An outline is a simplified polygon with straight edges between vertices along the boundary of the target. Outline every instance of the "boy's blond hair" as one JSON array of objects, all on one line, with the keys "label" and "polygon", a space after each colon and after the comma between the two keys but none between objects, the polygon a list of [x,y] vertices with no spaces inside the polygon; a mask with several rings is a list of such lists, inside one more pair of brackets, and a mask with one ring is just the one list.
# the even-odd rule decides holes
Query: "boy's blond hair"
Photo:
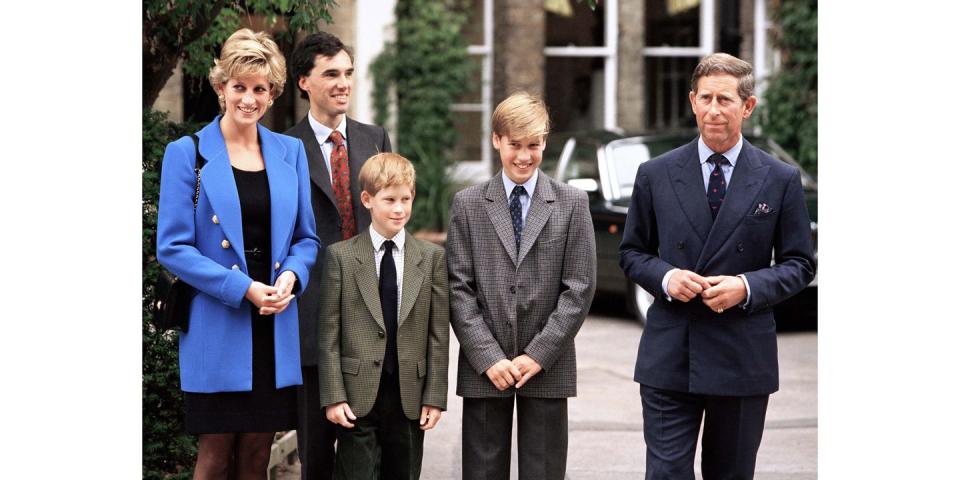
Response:
[{"label": "boy's blond hair", "polygon": [[521,139],[537,137],[545,137],[549,132],[549,115],[545,104],[539,96],[531,94],[525,91],[519,91],[512,94],[500,102],[493,113],[491,121],[493,132],[498,136],[506,135],[514,139]]},{"label": "boy's blond hair", "polygon": [[361,189],[374,197],[380,190],[393,186],[402,185],[410,187],[411,192],[415,194],[415,169],[410,161],[397,153],[385,152],[370,157],[363,165],[358,175]]}]

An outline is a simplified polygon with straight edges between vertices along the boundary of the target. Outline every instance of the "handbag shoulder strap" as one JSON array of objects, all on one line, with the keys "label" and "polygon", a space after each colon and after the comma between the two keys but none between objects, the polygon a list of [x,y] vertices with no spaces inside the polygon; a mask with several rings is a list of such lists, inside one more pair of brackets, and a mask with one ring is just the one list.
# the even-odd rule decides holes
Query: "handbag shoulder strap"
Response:
[{"label": "handbag shoulder strap", "polygon": [[193,199],[193,204],[195,211],[198,203],[200,188],[200,170],[206,162],[206,160],[199,151],[199,139],[195,134],[191,134],[191,137],[194,143],[195,149],[195,172],[196,176],[195,193]]}]

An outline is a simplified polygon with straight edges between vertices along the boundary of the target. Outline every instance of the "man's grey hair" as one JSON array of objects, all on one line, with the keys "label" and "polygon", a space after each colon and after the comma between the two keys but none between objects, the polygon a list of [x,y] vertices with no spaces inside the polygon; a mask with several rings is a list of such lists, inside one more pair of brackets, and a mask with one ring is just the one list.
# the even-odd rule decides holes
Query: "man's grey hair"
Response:
[{"label": "man's grey hair", "polygon": [[698,81],[701,77],[716,74],[728,74],[734,76],[738,81],[738,94],[742,100],[746,101],[749,97],[753,95],[754,85],[753,69],[751,64],[731,55],[724,53],[715,53],[705,57],[699,62],[694,71],[691,81],[691,90],[696,94],[698,86]]}]

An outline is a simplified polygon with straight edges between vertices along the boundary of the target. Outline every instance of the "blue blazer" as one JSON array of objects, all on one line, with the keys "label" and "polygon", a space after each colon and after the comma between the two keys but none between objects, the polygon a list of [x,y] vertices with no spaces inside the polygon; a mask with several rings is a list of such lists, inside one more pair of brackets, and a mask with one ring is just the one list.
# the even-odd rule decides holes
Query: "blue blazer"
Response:
[{"label": "blue blazer", "polygon": [[[640,342],[634,378],[639,383],[663,389],[701,394],[743,396],[768,394],[778,390],[778,366],[775,322],[771,307],[799,292],[814,279],[815,268],[810,226],[798,169],[777,160],[745,141],[719,213],[714,222],[706,197],[696,141],[644,163],[638,169],[620,250],[620,264],[627,277],[655,296]],[[699,296],[686,303],[676,300],[668,302],[660,284],[665,274],[675,266],[704,276],[745,274],[751,291],[748,308],[731,307],[719,315],[705,306]],[[768,213],[757,213],[760,202],[769,205]]]},{"label": "blue blazer", "polygon": [[[195,146],[188,136],[168,144],[163,158],[157,229],[157,258],[162,265],[198,290],[190,308],[190,329],[180,336],[180,374],[182,391],[203,393],[252,390],[252,351],[251,304],[243,297],[252,281],[245,261],[240,202],[218,117],[198,132],[199,151],[208,161],[201,171],[201,187],[196,211],[193,206],[195,187]],[[258,124],[257,128],[269,184],[271,204],[271,261],[275,266],[271,276],[271,285],[280,273],[290,269],[298,279],[294,294],[299,297],[307,283],[320,246],[310,202],[310,182],[304,147],[300,140],[273,132]],[[276,388],[301,384],[298,310],[295,298],[284,311],[275,316],[274,327]]]}]

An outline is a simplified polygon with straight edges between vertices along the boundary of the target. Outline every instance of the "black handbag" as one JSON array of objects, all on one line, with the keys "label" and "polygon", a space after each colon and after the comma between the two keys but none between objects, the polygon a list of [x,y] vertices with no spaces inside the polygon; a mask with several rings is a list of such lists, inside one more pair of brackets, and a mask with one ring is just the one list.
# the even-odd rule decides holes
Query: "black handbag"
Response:
[{"label": "black handbag", "polygon": [[[189,326],[189,309],[193,298],[196,294],[196,289],[161,266],[155,289],[157,298],[153,323],[157,330],[162,331],[177,329],[187,333]],[[194,211],[196,210],[200,189],[200,170],[206,161],[199,152],[199,140],[196,135],[191,135],[195,146],[195,168],[196,180],[193,201]]]}]

